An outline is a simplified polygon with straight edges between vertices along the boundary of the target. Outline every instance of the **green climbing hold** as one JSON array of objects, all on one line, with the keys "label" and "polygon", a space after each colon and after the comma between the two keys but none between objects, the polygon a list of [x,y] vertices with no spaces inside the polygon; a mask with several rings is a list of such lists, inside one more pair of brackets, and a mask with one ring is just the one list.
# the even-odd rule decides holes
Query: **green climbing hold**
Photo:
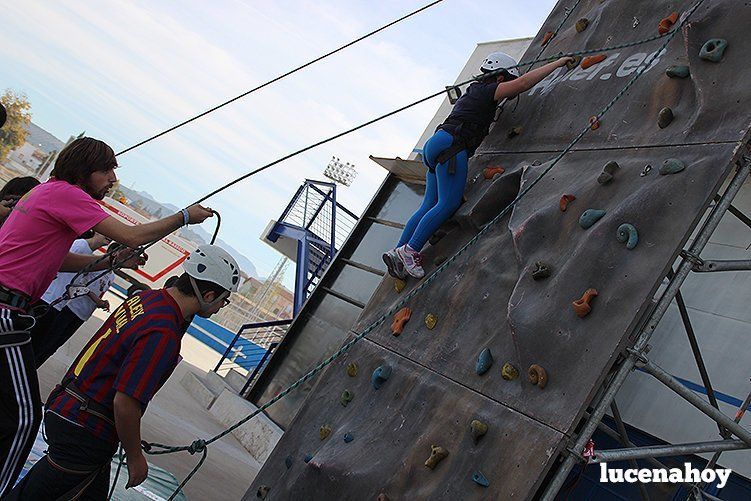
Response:
[{"label": "green climbing hold", "polygon": [[572,57],[572,60],[569,60],[566,64],[566,66],[568,70],[572,70],[576,68],[580,64],[582,60],[582,56],[578,55]]},{"label": "green climbing hold", "polygon": [[667,127],[674,119],[674,115],[671,108],[667,107],[663,107],[660,111],[658,115],[658,126],[662,129]]},{"label": "green climbing hold", "polygon": [[430,330],[434,329],[437,324],[437,320],[436,316],[432,314],[428,314],[425,319],[425,323],[426,327]]},{"label": "green climbing hold", "polygon": [[690,70],[689,66],[681,65],[669,66],[666,71],[666,75],[671,78],[675,78],[684,79],[690,76]]},{"label": "green climbing hold", "polygon": [[489,481],[480,471],[476,472],[472,475],[472,480],[477,484],[483,487],[488,487],[489,485]]},{"label": "green climbing hold", "polygon": [[678,159],[670,158],[671,159],[666,159],[660,167],[659,172],[662,175],[667,175],[674,174],[680,172],[686,168],[686,166],[684,162]]},{"label": "green climbing hold", "polygon": [[611,182],[614,178],[614,176],[619,167],[618,163],[614,161],[609,161],[603,168],[603,172],[598,176],[597,182],[602,185],[605,185]]},{"label": "green climbing hold", "polygon": [[704,60],[712,62],[720,62],[729,43],[724,39],[716,39],[711,39],[706,42],[705,43],[700,50],[699,57]]},{"label": "green climbing hold", "polygon": [[374,370],[371,379],[371,383],[374,389],[378,390],[390,377],[392,370],[390,366],[386,365],[384,366],[380,366]]},{"label": "green climbing hold", "polygon": [[355,363],[349,363],[347,367],[347,372],[348,376],[352,377],[356,377],[358,372],[358,365]]},{"label": "green climbing hold", "polygon": [[519,372],[512,364],[507,362],[502,367],[501,375],[503,379],[508,381],[515,380],[519,376]]},{"label": "green climbing hold", "polygon": [[350,432],[346,432],[343,438],[345,443],[349,443],[353,441],[354,440],[354,436]]},{"label": "green climbing hold", "polygon": [[324,440],[331,434],[332,430],[330,426],[328,425],[322,425],[319,430],[319,434],[320,440]]},{"label": "green climbing hold", "polygon": [[257,494],[257,498],[264,500],[267,496],[271,488],[265,485],[263,485],[258,489]]},{"label": "green climbing hold", "polygon": [[581,18],[576,22],[575,27],[576,31],[579,33],[583,32],[589,26],[590,22],[587,18]]},{"label": "green climbing hold", "polygon": [[626,247],[629,251],[635,248],[638,242],[638,233],[635,227],[628,223],[624,223],[618,227],[616,236],[618,241],[622,243],[626,243]]},{"label": "green climbing hold", "polygon": [[352,392],[348,390],[344,390],[341,395],[340,400],[341,405],[345,407],[353,400],[354,396]]},{"label": "green climbing hold", "polygon": [[470,425],[471,431],[472,436],[475,444],[477,444],[482,437],[486,434],[488,430],[488,426],[483,422],[476,419],[471,421]]},{"label": "green climbing hold", "polygon": [[489,370],[493,363],[493,358],[491,352],[489,348],[484,348],[478,357],[476,364],[476,373],[481,376]]},{"label": "green climbing hold", "polygon": [[605,210],[592,209],[588,209],[579,217],[579,224],[583,229],[587,229],[591,227],[600,219],[606,214]]}]

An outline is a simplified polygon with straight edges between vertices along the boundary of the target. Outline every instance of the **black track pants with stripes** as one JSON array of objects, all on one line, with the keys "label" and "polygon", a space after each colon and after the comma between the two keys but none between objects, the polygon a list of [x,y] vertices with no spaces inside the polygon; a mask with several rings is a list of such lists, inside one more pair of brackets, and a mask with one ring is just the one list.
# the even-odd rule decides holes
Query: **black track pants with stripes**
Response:
[{"label": "black track pants with stripes", "polygon": [[28,456],[35,439],[41,421],[42,407],[29,330],[35,321],[30,316],[6,309],[0,304],[0,498],[4,497],[13,486]]}]

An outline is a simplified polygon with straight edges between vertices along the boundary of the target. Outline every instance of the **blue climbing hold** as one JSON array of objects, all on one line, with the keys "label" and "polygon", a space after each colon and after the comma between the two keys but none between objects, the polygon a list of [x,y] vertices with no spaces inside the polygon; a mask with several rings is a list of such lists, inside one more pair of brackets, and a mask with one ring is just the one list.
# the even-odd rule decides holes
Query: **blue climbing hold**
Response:
[{"label": "blue climbing hold", "polygon": [[371,379],[371,383],[374,389],[378,390],[389,378],[391,374],[392,370],[390,366],[384,365],[385,366],[380,366],[374,370]]},{"label": "blue climbing hold", "polygon": [[594,225],[594,224],[606,214],[605,210],[592,209],[588,209],[580,216],[579,223],[583,229],[587,229]]},{"label": "blue climbing hold", "polygon": [[720,62],[729,43],[724,39],[710,39],[704,44],[700,50],[699,57],[704,60],[712,62]]},{"label": "blue climbing hold", "polygon": [[483,487],[487,487],[489,486],[489,482],[488,480],[481,472],[477,471],[472,476],[472,480],[477,484]]},{"label": "blue climbing hold", "polygon": [[619,226],[617,230],[617,240],[622,243],[626,242],[626,247],[629,251],[635,248],[638,242],[638,233],[635,227],[628,223],[624,223]]},{"label": "blue climbing hold", "polygon": [[313,458],[313,455],[309,454],[306,454],[305,458],[304,456],[304,461],[305,463],[309,463]]},{"label": "blue climbing hold", "polygon": [[288,455],[285,459],[285,464],[288,469],[291,468],[291,467],[293,463],[293,457],[292,455]]},{"label": "blue climbing hold", "polygon": [[347,432],[349,433],[345,433],[344,438],[343,436],[344,440],[345,443],[349,443],[353,441],[354,440],[354,436],[351,433]]},{"label": "blue climbing hold", "polygon": [[489,370],[493,363],[493,358],[491,352],[489,348],[483,349],[478,358],[476,364],[476,374],[481,375],[485,373]]}]

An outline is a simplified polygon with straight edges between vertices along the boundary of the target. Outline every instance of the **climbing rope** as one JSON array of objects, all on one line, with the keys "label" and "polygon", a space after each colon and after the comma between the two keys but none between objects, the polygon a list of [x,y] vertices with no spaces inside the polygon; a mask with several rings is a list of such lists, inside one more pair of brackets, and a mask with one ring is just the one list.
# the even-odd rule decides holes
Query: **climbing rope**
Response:
[{"label": "climbing rope", "polygon": [[436,0],[431,3],[424,6],[408,14],[386,24],[368,33],[333,50],[315,58],[301,65],[255,87],[241,94],[167,129],[125,149],[117,153],[116,156],[126,153],[156,139],[209,114],[255,92],[320,61],[362,41],[392,26],[434,6],[444,0]]},{"label": "climbing rope", "polygon": [[532,62],[529,69],[531,70],[533,66],[537,63],[545,50],[550,44],[557,35],[562,27],[566,22],[570,16],[578,6],[581,0],[576,0],[573,6],[565,9],[565,15],[559,24],[552,33],[551,37],[548,40],[542,47],[536,57]]},{"label": "climbing rope", "polygon": [[[193,454],[199,451],[205,451],[209,445],[232,432],[311,379],[336,360],[383,323],[430,284],[481,238],[511,210],[530,190],[534,188],[583,137],[592,127],[588,124],[579,133],[550,163],[535,180],[526,187],[497,215],[489,222],[483,226],[479,232],[435,270],[421,283],[360,333],[353,331],[354,337],[335,352],[277,395],[260,406],[256,410],[221,433],[207,440],[199,440],[188,446],[173,446],[144,442],[142,444],[146,454],[156,455],[187,451]],[[599,112],[595,116],[600,120],[622,98],[666,47],[704,1],[699,0],[686,14],[676,28],[665,34],[647,39],[641,43],[659,38],[665,38],[663,45],[655,52],[648,57],[644,65],[637,70],[634,75],[614,98]],[[609,50],[637,45],[637,43],[616,45]],[[607,49],[600,49],[595,51],[580,51],[574,55],[603,51]],[[190,477],[195,474],[195,468]]]}]

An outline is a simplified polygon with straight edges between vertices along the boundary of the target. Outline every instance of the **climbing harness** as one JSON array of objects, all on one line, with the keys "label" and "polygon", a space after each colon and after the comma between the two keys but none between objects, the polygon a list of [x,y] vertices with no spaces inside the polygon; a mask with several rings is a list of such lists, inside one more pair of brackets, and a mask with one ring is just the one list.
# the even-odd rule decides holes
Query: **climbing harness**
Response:
[{"label": "climbing harness", "polygon": [[75,399],[80,403],[79,410],[100,418],[109,424],[115,427],[114,414],[112,409],[90,398],[78,388],[74,383],[76,377],[68,376],[57,386],[53,389],[49,396],[45,405],[45,411],[48,410],[48,405],[60,395],[66,393]]},{"label": "climbing harness", "polygon": [[[455,253],[447,259],[432,273],[388,310],[381,315],[361,332],[352,331],[353,337],[334,353],[247,416],[217,435],[207,440],[198,440],[187,446],[172,446],[142,441],[142,447],[146,453],[152,455],[167,454],[186,451],[192,454],[202,451],[202,458],[171,496],[172,500],[196,473],[206,459],[208,446],[214,442],[221,439],[259,414],[317,375],[325,368],[351,349],[356,344],[381,325],[391,316],[427,287],[463,254],[473,246],[551,171],[591,129],[588,123],[579,133],[550,163],[534,180],[524,187],[510,203]],[[566,54],[566,56],[583,55],[633,46],[664,38],[664,44],[649,57],[614,98],[595,116],[599,121],[622,98],[652,63],[657,56],[670,42],[705,0],[698,0],[669,32],[639,41],[622,44],[613,47],[582,51]],[[397,113],[410,106],[408,105],[385,115],[291,154],[239,178],[204,197],[202,201],[252,175],[295,155]],[[442,94],[446,91],[442,91],[416,102],[412,106]],[[519,67],[534,63],[519,63]],[[573,9],[567,12],[567,18]],[[464,83],[472,82],[475,78]]]},{"label": "climbing harness", "polygon": [[[443,130],[449,133],[453,137],[453,141],[451,145],[436,156],[436,164],[443,164],[448,162],[448,173],[453,175],[456,171],[456,155],[463,150],[467,151],[468,157],[472,156],[477,148],[488,134],[489,126],[483,127],[475,123],[452,119],[447,119],[445,122],[437,127],[436,131]],[[427,166],[431,172],[435,172],[435,167]]]}]

